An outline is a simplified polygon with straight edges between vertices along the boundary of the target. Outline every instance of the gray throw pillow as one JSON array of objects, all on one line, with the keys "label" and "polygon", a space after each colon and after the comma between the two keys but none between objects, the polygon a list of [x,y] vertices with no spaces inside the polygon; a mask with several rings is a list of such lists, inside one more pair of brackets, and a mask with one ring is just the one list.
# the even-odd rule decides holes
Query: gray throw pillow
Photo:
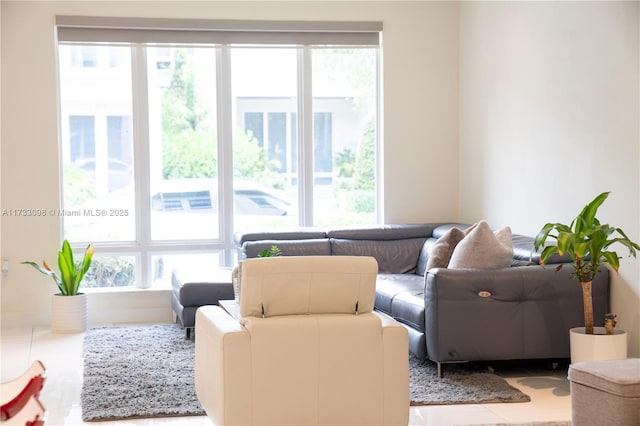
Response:
[{"label": "gray throw pillow", "polygon": [[452,253],[448,268],[474,268],[489,269],[510,267],[513,256],[513,250],[511,238],[511,231],[509,227],[505,227],[493,233],[486,221],[480,221],[475,228],[470,231],[468,235],[459,242]]},{"label": "gray throw pillow", "polygon": [[433,268],[447,268],[448,265],[453,252],[458,243],[463,239],[465,235],[463,231],[454,227],[449,230],[439,238],[438,238],[431,248],[426,266],[426,270],[429,270]]}]

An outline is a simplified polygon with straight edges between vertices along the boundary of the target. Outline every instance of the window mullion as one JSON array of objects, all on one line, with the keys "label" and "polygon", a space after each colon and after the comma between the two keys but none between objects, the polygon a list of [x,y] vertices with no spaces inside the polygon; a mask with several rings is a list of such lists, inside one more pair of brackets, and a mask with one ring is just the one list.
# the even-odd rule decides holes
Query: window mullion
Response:
[{"label": "window mullion", "polygon": [[298,154],[298,159],[299,165],[298,169],[299,181],[298,191],[300,203],[299,204],[299,226],[313,226],[313,173],[314,169],[313,164],[313,122],[312,99],[312,81],[311,50],[307,47],[302,47],[298,49],[297,73],[298,81],[297,89],[298,143],[299,147]]},{"label": "window mullion", "polygon": [[233,215],[234,211],[233,186],[233,124],[231,82],[231,54],[229,45],[216,49],[216,81],[217,103],[217,134],[218,175],[219,235],[221,235],[225,245],[225,266],[230,266],[232,257],[234,221]]},{"label": "window mullion", "polygon": [[132,72],[134,147],[135,198],[136,218],[136,242],[139,248],[140,256],[140,261],[138,265],[136,281],[139,287],[146,288],[152,286],[151,267],[151,259],[149,253],[149,244],[151,232],[150,227],[151,222],[150,215],[150,169],[149,126],[148,93],[146,49],[143,45],[137,44],[132,50]]},{"label": "window mullion", "polygon": [[384,211],[382,207],[384,206],[383,175],[384,168],[383,159],[384,159],[383,152],[383,113],[382,109],[383,105],[382,74],[382,65],[381,50],[376,48],[376,79],[375,83],[376,91],[376,144],[375,148],[376,160],[375,164],[376,188],[376,202],[375,206],[376,218],[376,223],[385,223]]}]

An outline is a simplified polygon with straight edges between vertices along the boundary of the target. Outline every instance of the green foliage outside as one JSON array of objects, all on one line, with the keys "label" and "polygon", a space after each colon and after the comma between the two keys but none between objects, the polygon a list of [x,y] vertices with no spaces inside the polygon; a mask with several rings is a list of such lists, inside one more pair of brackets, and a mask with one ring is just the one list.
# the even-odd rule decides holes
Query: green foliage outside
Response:
[{"label": "green foliage outside", "polygon": [[375,151],[376,146],[375,121],[371,117],[367,122],[365,126],[362,138],[360,143],[354,171],[355,183],[355,189],[370,190],[375,191],[375,164],[376,160]]},{"label": "green foliage outside", "polygon": [[195,81],[195,77],[192,63],[188,60],[185,50],[181,49],[174,49],[174,60],[170,85],[168,89],[163,93],[162,118],[163,130],[165,134],[175,134],[180,133],[186,130],[200,130],[203,122],[207,114],[196,94]]},{"label": "green foliage outside", "polygon": [[336,154],[334,160],[334,175],[341,178],[344,177],[348,178],[353,177],[354,172],[355,168],[355,154],[348,147],[342,151]]},{"label": "green foliage outside", "polygon": [[[176,49],[174,55],[174,63],[169,87],[163,91],[162,104],[163,154],[163,179],[174,179],[217,178],[217,149],[216,130],[206,124],[209,120],[202,100],[198,97],[193,67],[184,50]],[[284,185],[284,181],[276,171],[278,166],[267,159],[265,153],[251,133],[236,129],[233,141],[234,176],[259,182],[265,185],[281,189]]]},{"label": "green foliage outside", "polygon": [[132,258],[122,257],[100,257],[94,259],[92,266],[86,274],[82,283],[82,288],[111,287],[118,287],[133,286],[135,278],[135,263]]},{"label": "green foliage outside", "polygon": [[346,201],[346,209],[351,212],[366,213],[371,213],[375,212],[376,201],[375,186],[376,155],[375,153],[376,145],[375,122],[372,118],[367,121],[364,129],[362,138],[359,145],[353,172],[353,185]]},{"label": "green foliage outside", "polygon": [[217,160],[215,135],[211,133],[188,130],[180,133],[171,133],[165,132],[165,136],[163,144],[163,179],[196,178],[212,178],[217,176]]},{"label": "green foliage outside", "polygon": [[86,177],[86,173],[82,171],[79,167],[73,164],[65,164],[63,174],[64,178],[63,187],[64,206],[79,206],[91,200],[95,199],[95,183]]},{"label": "green foliage outside", "polygon": [[233,142],[233,161],[234,177],[237,177],[258,182],[264,185],[283,190],[285,181],[277,172],[278,166],[275,162],[268,159],[263,148],[259,146],[258,141],[253,135],[251,131],[244,132],[240,129],[236,129]]}]

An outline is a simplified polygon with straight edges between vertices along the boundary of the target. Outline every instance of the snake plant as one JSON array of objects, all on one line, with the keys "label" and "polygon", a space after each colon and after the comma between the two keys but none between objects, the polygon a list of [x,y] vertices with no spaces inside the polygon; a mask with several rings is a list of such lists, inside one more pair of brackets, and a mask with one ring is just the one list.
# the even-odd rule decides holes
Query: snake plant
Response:
[{"label": "snake plant", "polygon": [[57,286],[61,295],[66,296],[70,296],[77,295],[79,287],[84,276],[91,264],[94,252],[94,248],[91,244],[87,246],[82,262],[75,263],[72,250],[68,241],[64,240],[61,250],[58,253],[58,265],[60,272],[59,274],[53,271],[44,260],[42,266],[34,262],[26,261],[21,263],[30,265],[42,273],[49,276],[53,279]]}]

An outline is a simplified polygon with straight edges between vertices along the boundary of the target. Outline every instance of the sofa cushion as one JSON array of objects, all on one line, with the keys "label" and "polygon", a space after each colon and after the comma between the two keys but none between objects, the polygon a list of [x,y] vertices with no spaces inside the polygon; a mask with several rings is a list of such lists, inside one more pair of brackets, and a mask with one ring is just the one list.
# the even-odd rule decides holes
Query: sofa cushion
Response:
[{"label": "sofa cushion", "polygon": [[377,260],[379,269],[379,273],[415,273],[420,252],[426,238],[411,238],[413,239],[391,240],[372,240],[330,239],[332,255],[371,256]]},{"label": "sofa cushion", "polygon": [[417,330],[424,332],[424,277],[414,274],[379,274],[377,278],[376,287],[375,305],[376,309],[385,313],[391,316],[400,322],[408,325]]},{"label": "sofa cushion", "polygon": [[435,242],[431,248],[426,268],[427,270],[438,267],[441,268],[446,268],[448,265],[453,252],[455,248],[465,235],[463,231],[454,227],[449,230]]},{"label": "sofa cushion", "polygon": [[424,294],[424,288],[423,286],[418,290],[401,292],[395,297],[392,303],[392,317],[398,321],[422,332],[425,330],[425,317]]},{"label": "sofa cushion", "polygon": [[468,233],[458,244],[455,248],[450,259],[449,268],[505,268],[510,267],[513,256],[513,249],[511,241],[511,231],[509,227],[505,227],[494,233],[490,228],[486,221],[480,221],[477,226]]}]

